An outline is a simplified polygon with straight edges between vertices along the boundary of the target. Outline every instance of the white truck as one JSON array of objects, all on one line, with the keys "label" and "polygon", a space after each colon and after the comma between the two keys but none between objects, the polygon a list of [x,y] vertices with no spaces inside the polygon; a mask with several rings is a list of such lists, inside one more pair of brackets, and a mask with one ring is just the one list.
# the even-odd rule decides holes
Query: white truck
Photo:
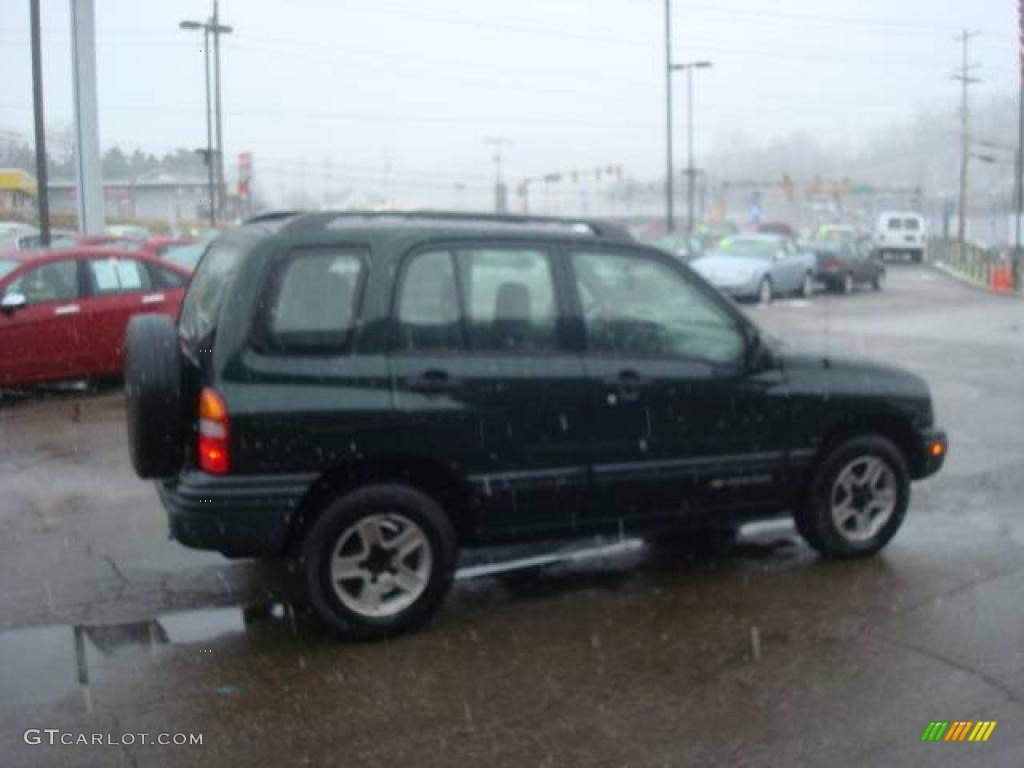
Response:
[{"label": "white truck", "polygon": [[878,256],[884,260],[887,256],[901,256],[906,253],[914,263],[922,262],[926,243],[925,218],[919,214],[912,212],[889,211],[880,214],[875,235],[875,249]]}]

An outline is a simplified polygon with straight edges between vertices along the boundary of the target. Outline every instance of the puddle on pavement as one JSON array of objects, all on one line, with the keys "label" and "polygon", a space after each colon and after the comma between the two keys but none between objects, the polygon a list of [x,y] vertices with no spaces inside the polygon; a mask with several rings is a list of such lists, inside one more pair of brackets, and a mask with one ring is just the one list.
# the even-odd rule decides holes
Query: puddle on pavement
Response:
[{"label": "puddle on pavement", "polygon": [[308,631],[306,619],[297,617],[296,608],[290,604],[269,603],[243,606],[168,613],[152,619],[115,624],[49,626],[0,631],[0,710],[62,703],[73,708],[82,707],[87,711],[92,711],[91,686],[120,668],[140,666],[147,659],[167,652],[175,647],[201,645],[238,636],[264,641],[284,640]]},{"label": "puddle on pavement", "polygon": [[[35,706],[54,706],[93,711],[92,686],[127,670],[137,671],[146,664],[175,649],[240,639],[256,647],[295,643],[304,638],[322,639],[326,637],[306,610],[288,603],[276,602],[166,613],[150,619],[121,623],[48,626],[0,631],[0,712]],[[518,571],[499,579],[505,588],[498,592],[518,598],[540,599],[573,590],[616,589],[647,568],[658,569],[661,556],[643,545],[624,547],[620,553],[602,552],[596,560],[564,563],[548,567]],[[762,530],[745,531],[724,558],[785,560],[794,556],[793,540],[773,526]],[[495,582],[486,574],[481,574],[477,586],[463,591],[464,596]]]}]

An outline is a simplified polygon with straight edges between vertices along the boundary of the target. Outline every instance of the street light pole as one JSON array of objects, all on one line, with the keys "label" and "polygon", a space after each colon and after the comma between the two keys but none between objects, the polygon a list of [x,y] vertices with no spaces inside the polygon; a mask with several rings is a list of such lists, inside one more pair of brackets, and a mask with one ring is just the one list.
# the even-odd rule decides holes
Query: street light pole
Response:
[{"label": "street light pole", "polygon": [[666,179],[665,184],[666,206],[666,231],[670,234],[674,232],[674,198],[673,171],[672,116],[672,74],[673,70],[671,48],[671,0],[665,0],[665,32],[666,92],[665,96],[666,104]]},{"label": "street light pole", "polygon": [[684,63],[670,66],[670,73],[674,71],[685,71],[687,76],[687,144],[688,158],[686,171],[687,177],[687,234],[692,234],[695,227],[695,178],[696,170],[694,166],[693,74],[694,69],[703,69],[712,67],[712,62],[703,60]]},{"label": "street light pole", "polygon": [[214,49],[215,91],[217,166],[218,213],[223,219],[224,211],[224,200],[226,193],[224,170],[224,153],[222,129],[221,79],[220,56],[220,32],[230,32],[230,27],[221,27],[219,20],[219,0],[213,0],[213,11],[212,26]]},{"label": "street light pole", "polygon": [[30,0],[31,53],[33,98],[35,155],[36,167],[37,205],[41,244],[45,247],[50,246],[50,222],[45,134],[41,48],[40,0]]},{"label": "street light pole", "polygon": [[[186,20],[179,23],[180,28],[186,30],[204,30],[204,61],[207,141],[206,148],[203,152],[207,166],[209,204],[209,220],[211,228],[215,226],[218,215],[223,213],[223,200],[225,191],[223,180],[223,161],[220,107],[220,78],[218,40],[220,35],[232,32],[231,26],[220,25],[217,19],[217,2],[214,6],[214,18],[204,22]],[[211,102],[210,56],[211,52],[210,43],[211,33],[214,38],[216,94],[216,116],[217,148],[214,150],[213,133],[213,110]]]}]

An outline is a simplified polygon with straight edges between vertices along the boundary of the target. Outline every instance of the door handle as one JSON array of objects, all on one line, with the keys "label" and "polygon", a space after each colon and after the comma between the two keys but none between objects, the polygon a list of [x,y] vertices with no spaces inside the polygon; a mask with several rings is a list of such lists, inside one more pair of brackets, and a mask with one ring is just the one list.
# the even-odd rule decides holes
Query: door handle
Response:
[{"label": "door handle", "polygon": [[417,376],[408,378],[405,383],[409,390],[426,394],[441,394],[456,391],[463,387],[463,382],[450,376],[445,370],[430,369]]},{"label": "door handle", "polygon": [[76,304],[70,304],[57,307],[54,310],[54,315],[60,316],[76,314],[80,312],[80,306]]},{"label": "door handle", "polygon": [[157,294],[151,294],[143,296],[141,300],[141,304],[150,304],[163,302],[165,299],[165,295],[159,293]]},{"label": "door handle", "polygon": [[606,379],[605,383],[610,387],[616,389],[622,400],[627,401],[637,400],[643,390],[653,385],[653,380],[640,374],[632,369],[624,369],[617,374]]}]

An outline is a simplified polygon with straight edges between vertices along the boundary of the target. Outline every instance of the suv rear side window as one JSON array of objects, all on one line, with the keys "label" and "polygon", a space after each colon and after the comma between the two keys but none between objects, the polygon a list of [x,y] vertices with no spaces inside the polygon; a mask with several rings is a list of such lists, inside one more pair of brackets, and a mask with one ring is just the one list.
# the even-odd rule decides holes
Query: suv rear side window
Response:
[{"label": "suv rear side window", "polygon": [[214,243],[201,261],[191,281],[189,289],[182,306],[179,325],[182,333],[187,337],[193,339],[203,338],[214,329],[219,311],[227,289],[241,262],[242,247],[236,244],[226,243]]},{"label": "suv rear side window", "polygon": [[271,297],[264,335],[265,347],[277,352],[345,352],[350,347],[363,271],[363,259],[358,251],[312,250],[296,251],[285,260],[272,279]]}]

